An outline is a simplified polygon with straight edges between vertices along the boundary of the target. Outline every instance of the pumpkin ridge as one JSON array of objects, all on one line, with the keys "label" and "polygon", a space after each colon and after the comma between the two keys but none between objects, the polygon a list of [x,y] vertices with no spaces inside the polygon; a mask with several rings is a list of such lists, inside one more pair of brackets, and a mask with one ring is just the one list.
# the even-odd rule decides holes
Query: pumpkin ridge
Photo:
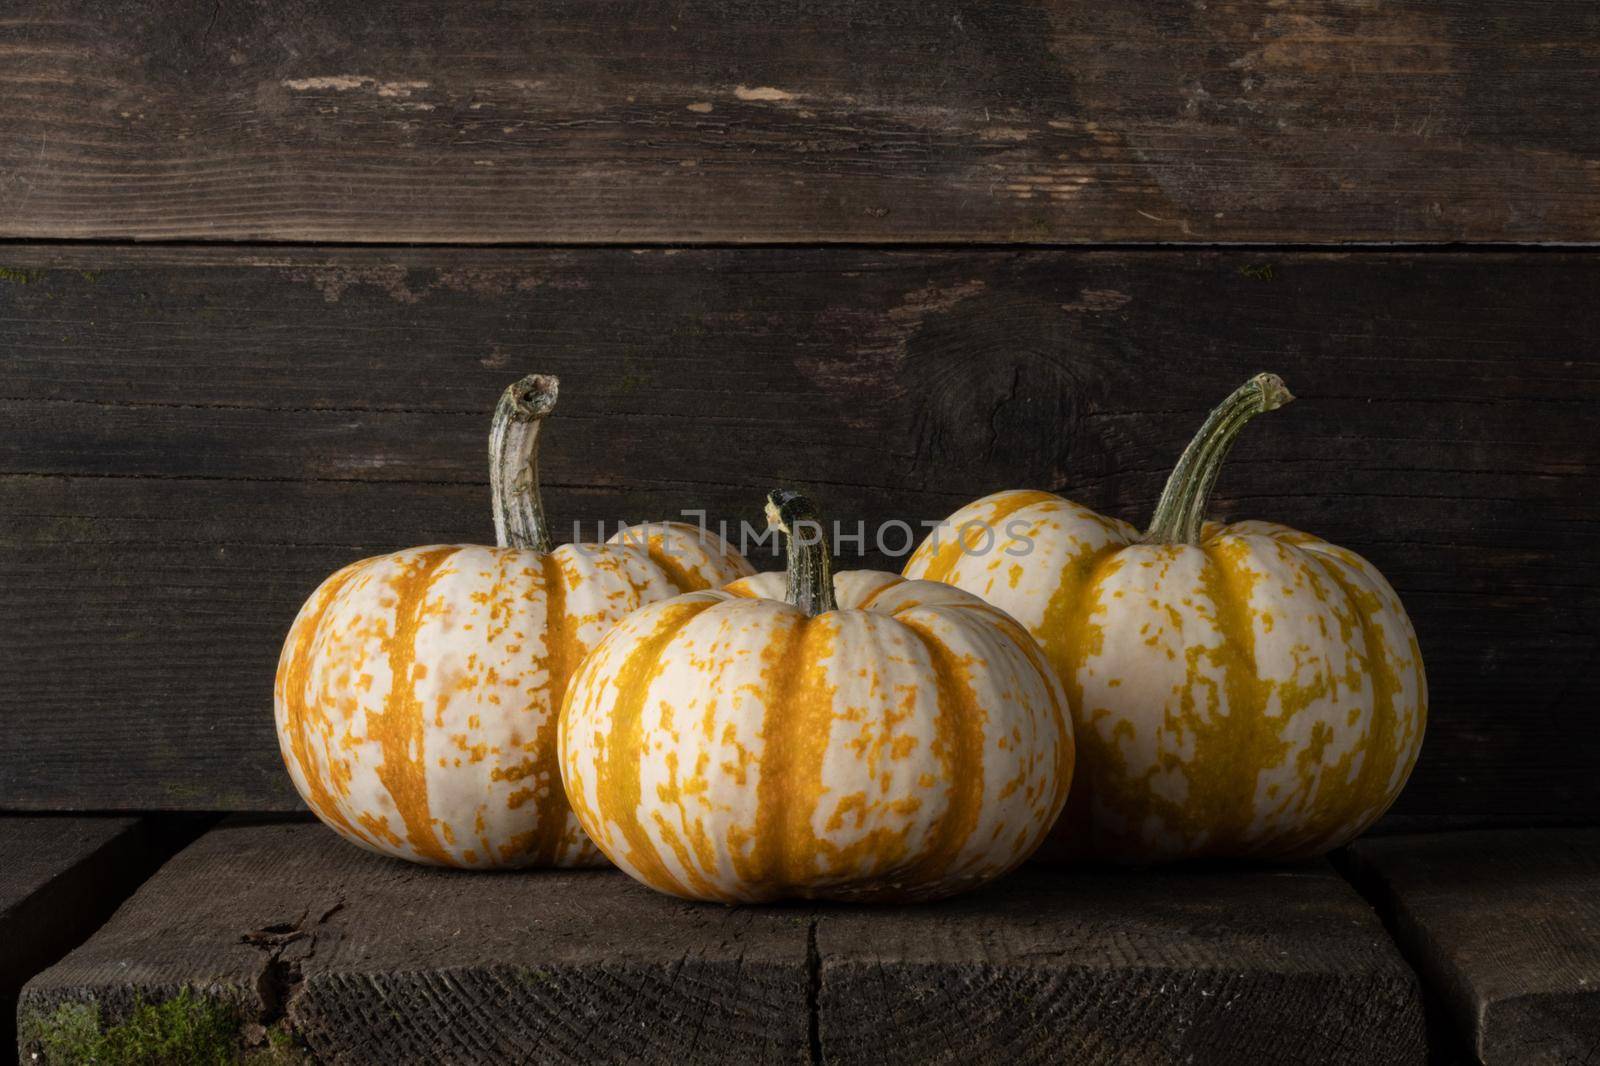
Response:
[{"label": "pumpkin ridge", "polygon": [[[1205,557],[1200,580],[1213,610],[1213,624],[1222,641],[1218,646],[1187,645],[1191,684],[1197,659],[1204,658],[1222,667],[1226,712],[1215,725],[1193,723],[1199,753],[1189,764],[1208,780],[1191,781],[1190,800],[1184,806],[1185,831],[1202,824],[1209,830],[1200,852],[1225,855],[1238,854],[1255,818],[1255,795],[1259,776],[1226,769],[1234,765],[1262,767],[1279,765],[1289,746],[1282,735],[1295,710],[1286,705],[1276,720],[1263,713],[1278,683],[1260,677],[1257,660],[1252,593],[1263,574],[1245,565],[1251,549],[1247,541],[1220,534],[1195,548]],[[1196,793],[1205,797],[1200,815],[1194,813]],[[1210,784],[1218,779],[1228,786],[1220,790]],[[1215,750],[1205,750],[1205,739],[1217,745]]]},{"label": "pumpkin ridge", "polygon": [[796,622],[785,634],[785,646],[764,672],[768,685],[761,735],[764,744],[758,764],[756,847],[762,852],[760,860],[752,864],[758,883],[767,882],[780,897],[788,886],[804,881],[813,871],[800,865],[819,852],[813,826],[823,795],[823,762],[831,729],[833,687],[827,683],[825,663],[833,654],[833,635],[825,626],[824,615],[807,617],[795,607]]},{"label": "pumpkin ridge", "polygon": [[[1372,824],[1392,805],[1398,794],[1382,799],[1389,790],[1387,779],[1401,757],[1399,733],[1402,725],[1395,698],[1402,689],[1392,661],[1386,636],[1374,622],[1371,599],[1376,593],[1355,586],[1342,571],[1343,562],[1303,543],[1285,545],[1322,571],[1346,596],[1364,643],[1363,659],[1372,688],[1372,715],[1367,728],[1365,755],[1355,780],[1346,787],[1354,797],[1373,799],[1375,809],[1351,835],[1356,835]],[[1414,765],[1420,746],[1413,746],[1409,764]],[[1345,824],[1332,827],[1336,836],[1344,836]],[[1344,812],[1346,818],[1359,814],[1359,810]],[[1425,715],[1425,705],[1419,702],[1419,715]]]},{"label": "pumpkin ridge", "polygon": [[[663,727],[672,740],[672,750],[663,760],[669,778],[665,788],[658,783],[654,794],[659,806],[651,813],[658,830],[686,870],[699,872],[693,883],[730,902],[733,898],[722,886],[726,884],[716,843],[706,829],[706,815],[713,804],[707,772],[712,756],[703,749],[691,764],[679,765],[679,756],[684,753],[681,733],[666,724],[667,715],[663,712]],[[734,663],[723,659],[703,679],[712,697],[705,700],[698,721],[688,714],[680,727],[677,712],[693,710],[690,706],[672,707],[672,725],[701,735],[709,742],[716,733],[717,713],[729,709],[721,705],[721,696],[739,688],[725,680]],[[729,600],[720,597],[713,604],[722,610],[709,609],[684,626],[695,625],[697,638],[716,648],[723,640],[737,640],[740,623],[739,615],[749,608],[728,606]],[[732,860],[736,844],[731,831],[723,839]],[[697,797],[700,811],[691,817],[689,797]],[[668,805],[675,808],[676,825],[669,819]]]},{"label": "pumpkin ridge", "polygon": [[1063,810],[1076,770],[1077,739],[1072,706],[1064,683],[1042,647],[1021,624],[1003,611],[985,603],[964,608],[981,613],[1000,624],[1008,631],[1026,659],[1048,683],[1055,682],[1058,688],[1059,701],[1054,708],[1061,719],[1056,723],[1062,743],[1058,746],[1056,771],[1061,802],[1058,806]]},{"label": "pumpkin ridge", "polygon": [[[644,704],[651,684],[663,669],[662,653],[688,621],[715,604],[714,600],[663,601],[652,632],[635,643],[618,666],[609,682],[617,692],[610,704],[611,718],[604,755],[595,765],[598,811],[613,809],[628,813],[617,821],[627,846],[626,854],[616,855],[603,846],[610,858],[620,866],[635,868],[648,883],[676,895],[690,896],[680,880],[671,873],[655,845],[639,824],[638,815],[642,798]],[[603,835],[594,838],[599,845]]]},{"label": "pumpkin ridge", "polygon": [[546,783],[547,794],[538,801],[538,823],[533,851],[540,861],[554,861],[559,855],[566,825],[568,804],[560,780],[557,740],[561,707],[570,672],[577,668],[570,621],[566,608],[566,584],[564,570],[556,553],[538,554],[538,565],[544,592],[545,667],[547,679],[548,713],[536,731],[534,752],[536,779]]},{"label": "pumpkin ridge", "polygon": [[[934,539],[938,533],[938,528],[926,538],[905,568],[908,573],[916,566],[923,547],[929,548],[926,563],[919,569],[918,578],[949,583],[950,576],[967,556],[960,531],[969,523],[980,519],[977,515],[955,524],[956,515],[946,522],[955,536],[934,548]],[[993,510],[980,518],[992,528],[1022,509],[1036,504],[1068,502],[1055,494],[1040,490],[1016,490],[985,498],[994,502],[987,505]],[[975,510],[987,501],[979,500],[965,510]]]},{"label": "pumpkin ridge", "polygon": [[[316,594],[317,602],[312,614],[296,623],[279,670],[289,745],[310,793],[306,800],[315,812],[331,821],[357,839],[374,846],[367,833],[347,818],[318,770],[310,749],[310,740],[307,732],[311,711],[306,694],[312,647],[320,633],[325,616],[353,577],[370,563],[369,559],[349,564],[327,578]],[[318,715],[326,724],[326,716],[317,702]]]},{"label": "pumpkin ridge", "polygon": [[1082,692],[1073,690],[1077,685],[1076,674],[1088,652],[1098,650],[1100,640],[1088,641],[1089,631],[1098,627],[1089,622],[1098,604],[1094,594],[1104,580],[1122,566],[1115,557],[1129,545],[1112,542],[1080,556],[1065,570],[1046,607],[1036,638],[1050,640],[1044,646],[1047,656],[1056,667],[1075,708],[1081,702]]},{"label": "pumpkin ridge", "polygon": [[639,543],[627,543],[622,546],[624,551],[636,552],[662,572],[672,584],[683,592],[700,591],[710,587],[708,582],[695,570],[682,564],[665,546],[664,538],[654,537]]},{"label": "pumpkin ridge", "polygon": [[987,717],[972,691],[970,670],[966,662],[957,659],[949,647],[920,619],[896,616],[925,650],[936,678],[935,693],[938,707],[933,744],[950,785],[947,795],[947,808],[936,830],[938,840],[906,874],[906,878],[921,881],[937,880],[949,876],[978,823],[984,797],[985,773],[982,755],[986,746],[985,726]]},{"label": "pumpkin ridge", "polygon": [[[881,595],[907,581],[901,575],[886,573],[883,575],[890,579],[882,582],[873,588],[848,607],[840,608],[847,609],[869,611],[875,613],[884,613],[881,608],[874,606]],[[863,573],[866,571],[857,571],[854,573]],[[835,579],[837,585],[838,578],[839,574]]]},{"label": "pumpkin ridge", "polygon": [[427,606],[426,596],[431,583],[447,559],[458,551],[456,546],[425,549],[390,582],[397,598],[393,630],[380,642],[390,662],[391,682],[382,715],[368,715],[367,733],[378,740],[384,757],[375,774],[389,793],[407,831],[407,839],[420,855],[435,863],[450,865],[451,861],[434,832],[429,809],[423,745],[423,706],[415,694],[415,639]]},{"label": "pumpkin ridge", "polygon": [[1103,743],[1090,717],[1093,709],[1087,706],[1079,673],[1090,656],[1100,655],[1104,647],[1104,627],[1093,619],[1102,609],[1097,596],[1102,583],[1122,567],[1117,555],[1129,545],[1113,541],[1082,555],[1065,569],[1045,608],[1035,636],[1061,682],[1073,720],[1076,756],[1089,749],[1098,753],[1082,771],[1076,765],[1066,804],[1050,837],[1057,843],[1046,843],[1053,858],[1067,858],[1089,838],[1081,830],[1091,826],[1093,795],[1101,790],[1113,774],[1108,764],[1120,775],[1121,761],[1114,746]]}]

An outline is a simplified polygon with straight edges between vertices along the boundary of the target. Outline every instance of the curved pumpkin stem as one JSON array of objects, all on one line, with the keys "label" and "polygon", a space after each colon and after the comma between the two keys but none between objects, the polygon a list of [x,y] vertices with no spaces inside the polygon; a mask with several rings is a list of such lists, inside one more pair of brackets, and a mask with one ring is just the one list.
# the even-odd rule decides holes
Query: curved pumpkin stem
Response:
[{"label": "curved pumpkin stem", "polygon": [[1199,543],[1210,496],[1223,462],[1242,429],[1256,415],[1282,407],[1294,399],[1282,379],[1276,374],[1261,372],[1237,389],[1212,411],[1180,458],[1165,486],[1150,526],[1143,539],[1144,543]]},{"label": "curved pumpkin stem", "polygon": [[830,557],[822,524],[811,501],[803,495],[789,490],[777,489],[768,494],[766,510],[769,526],[787,537],[787,575],[786,600],[810,616],[837,610],[832,577]]},{"label": "curved pumpkin stem", "polygon": [[538,434],[543,419],[553,411],[559,391],[559,380],[553,375],[532,374],[509,386],[502,394],[493,417],[489,444],[491,484],[497,545],[548,552],[552,543],[541,499],[538,476]]}]

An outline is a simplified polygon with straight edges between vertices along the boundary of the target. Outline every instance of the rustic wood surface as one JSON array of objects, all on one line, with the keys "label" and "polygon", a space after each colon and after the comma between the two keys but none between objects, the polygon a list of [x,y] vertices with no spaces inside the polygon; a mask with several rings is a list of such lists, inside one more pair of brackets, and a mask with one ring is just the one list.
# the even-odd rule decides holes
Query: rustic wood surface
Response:
[{"label": "rustic wood surface", "polygon": [[36,1035],[64,1003],[96,1002],[108,1027],[138,1001],[158,1003],[186,986],[233,1012],[244,1042],[287,1035],[316,1061],[366,1062],[976,1063],[1070,1061],[1105,1063],[1421,1063],[1425,1054],[1418,987],[1368,906],[1324,864],[1282,871],[1071,876],[1030,870],[966,900],[908,909],[694,905],[655,894],[613,871],[476,875],[411,866],[358,851],[318,825],[236,825],[218,828],[172,861],[91,941],[27,986],[20,1013]]},{"label": "rustic wood surface", "polygon": [[159,847],[142,821],[130,818],[0,816],[0,1041],[0,1049],[15,1045],[14,1021],[18,993],[24,982],[87,937],[152,869]]},{"label": "rustic wood surface", "polygon": [[467,242],[1018,241],[1593,241],[1600,238],[1600,110],[1593,84],[1600,57],[1600,7],[1585,2],[1425,0],[1401,5],[1320,0],[962,2],[938,0],[551,3],[327,0],[144,3],[134,0],[14,0],[0,16],[0,236]]},{"label": "rustic wood surface", "polygon": [[20,1011],[24,1022],[53,1015],[63,1001],[98,1003],[109,1027],[137,1001],[158,1002],[187,985],[237,1012],[245,1041],[263,1042],[263,1027],[287,1031],[318,1060],[359,1063],[661,1062],[805,1062],[808,1058],[807,912],[693,905],[653,893],[613,871],[478,875],[418,867],[371,855],[340,840],[319,824],[221,826],[174,859],[88,944],[28,985]]},{"label": "rustic wood surface", "polygon": [[1238,866],[1155,872],[1062,874],[1039,870],[1015,876],[982,893],[931,907],[823,912],[818,923],[820,1044],[826,1063],[975,1065],[1090,1063],[1107,1066],[1158,1064],[1346,1064],[1421,1063],[1427,1058],[1419,987],[1370,909],[1328,865],[1318,863],[1271,871]]},{"label": "rustic wood surface", "polygon": [[[1281,371],[1301,399],[1252,425],[1220,481],[1217,514],[1282,520],[1367,554],[1397,585],[1417,624],[1433,695],[1423,759],[1396,812],[1406,823],[1585,818],[1600,802],[1597,542],[1600,490],[1592,409],[1600,395],[1600,260],[1577,255],[770,251],[364,251],[10,248],[0,286],[0,344],[7,366],[0,412],[0,705],[10,741],[0,752],[0,808],[289,809],[296,804],[274,740],[269,694],[280,643],[298,606],[326,573],[357,557],[407,545],[489,538],[486,416],[501,387],[531,368],[563,375],[562,401],[545,438],[547,497],[560,538],[704,507],[712,518],[761,525],[760,500],[773,484],[806,487],[842,522],[928,521],[999,487],[1047,487],[1142,523],[1179,451],[1209,406],[1254,370]],[[868,540],[864,559],[847,546],[840,565],[900,565]]]},{"label": "rustic wood surface", "polygon": [[1481,1062],[1489,1066],[1568,1066],[1593,1062],[1600,1047],[1600,829],[1519,830],[1390,837],[1358,842],[1351,850],[1356,876],[1368,885],[1391,922],[1402,947],[1447,1008]]}]

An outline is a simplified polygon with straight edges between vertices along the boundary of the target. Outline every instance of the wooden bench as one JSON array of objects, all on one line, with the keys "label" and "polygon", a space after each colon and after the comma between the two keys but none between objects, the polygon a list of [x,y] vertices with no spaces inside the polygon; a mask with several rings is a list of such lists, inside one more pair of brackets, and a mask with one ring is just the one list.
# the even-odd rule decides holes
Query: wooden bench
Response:
[{"label": "wooden bench", "polygon": [[249,1043],[267,1048],[269,1031],[320,1060],[343,1062],[1008,1063],[1016,1061],[1329,1063],[1423,1063],[1426,1051],[1420,988],[1369,907],[1325,862],[1284,869],[1098,874],[1029,869],[969,898],[911,908],[818,906],[732,907],[684,902],[651,892],[612,870],[483,875],[420,868],[365,854],[317,825],[230,825],[213,831],[166,866],[89,943],[29,983],[20,1009],[26,1052],[63,1042],[91,1003],[108,1030],[135,1009],[192,990],[186,1010],[226,1014]]},{"label": "wooden bench", "polygon": [[[682,902],[644,889],[611,870],[475,874],[421,868],[363,853],[316,824],[244,820],[219,826],[168,863],[88,942],[27,983],[19,1009],[22,1056],[72,1062],[87,1049],[140,1047],[138,1041],[192,1039],[195,1062],[207,1047],[296,1061],[998,1063],[1044,1061],[1139,1063],[1426,1063],[1467,1051],[1485,1064],[1576,1063],[1593,1047],[1600,1006],[1600,830],[1555,830],[1367,838],[1343,862],[1379,904],[1377,912],[1326,862],[1287,867],[1192,866],[1148,873],[1029,868],[969,898],[905,909],[809,905],[740,908]],[[121,881],[106,869],[111,844],[123,848],[135,824],[53,820],[57,846],[76,843],[84,859],[32,893],[36,912],[95,921]],[[24,922],[12,905],[5,930],[17,945],[75,938]],[[42,850],[13,823],[7,847]],[[1428,1007],[1439,1011],[1431,1038],[1424,1023]]]}]

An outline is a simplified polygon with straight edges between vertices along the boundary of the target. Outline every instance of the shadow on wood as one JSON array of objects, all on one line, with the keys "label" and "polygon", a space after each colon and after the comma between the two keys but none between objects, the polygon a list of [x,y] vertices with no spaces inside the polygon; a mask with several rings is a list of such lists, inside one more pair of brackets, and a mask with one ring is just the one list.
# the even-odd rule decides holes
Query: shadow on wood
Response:
[{"label": "shadow on wood", "polygon": [[24,982],[91,934],[167,855],[184,841],[184,831],[171,832],[140,819],[42,816],[0,816],[0,1035],[4,1049],[14,1046],[15,999]]},{"label": "shadow on wood", "polygon": [[1477,1059],[1488,1066],[1537,1066],[1587,1062],[1600,1046],[1600,828],[1498,831],[1360,840],[1350,850],[1354,874],[1383,909],[1403,949],[1444,1005]]}]

